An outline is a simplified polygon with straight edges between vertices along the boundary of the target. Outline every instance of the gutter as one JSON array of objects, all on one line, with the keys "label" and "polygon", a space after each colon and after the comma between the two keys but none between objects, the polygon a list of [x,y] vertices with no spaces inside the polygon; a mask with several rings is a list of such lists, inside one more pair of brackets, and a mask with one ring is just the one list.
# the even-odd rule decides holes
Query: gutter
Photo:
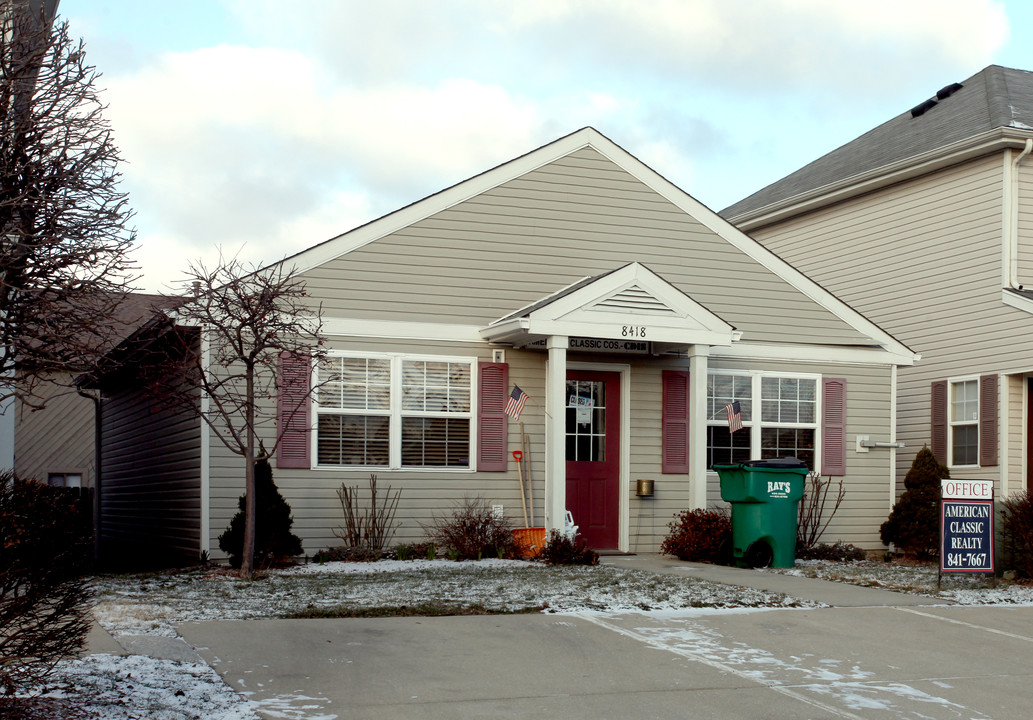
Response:
[{"label": "gutter", "polygon": [[1019,174],[1018,169],[1022,162],[1033,150],[1033,139],[1027,139],[1021,152],[1013,160],[1011,149],[1005,155],[1003,194],[1003,208],[1004,216],[1002,226],[1003,241],[1002,246],[1002,283],[1005,288],[1021,289],[1018,277],[1018,220]]},{"label": "gutter", "polygon": [[102,485],[101,458],[101,427],[102,413],[100,397],[85,392],[82,388],[77,386],[77,394],[92,401],[94,405],[94,472],[93,525],[94,532],[93,545],[94,562],[100,561],[102,515],[100,509]]}]

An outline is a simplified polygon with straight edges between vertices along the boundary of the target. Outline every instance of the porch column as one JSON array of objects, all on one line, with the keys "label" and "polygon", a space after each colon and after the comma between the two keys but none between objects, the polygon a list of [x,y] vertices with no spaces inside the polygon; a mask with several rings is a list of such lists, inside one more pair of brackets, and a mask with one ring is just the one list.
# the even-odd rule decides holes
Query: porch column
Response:
[{"label": "porch column", "polygon": [[565,409],[567,336],[550,336],[547,341],[548,356],[546,377],[545,422],[546,449],[545,528],[563,531],[566,506],[565,489],[566,482],[565,453]]},{"label": "porch column", "polygon": [[690,507],[694,509],[705,509],[707,504],[707,490],[706,451],[707,435],[706,431],[707,385],[709,346],[703,345],[694,345],[688,350],[690,379],[689,406],[689,461]]}]

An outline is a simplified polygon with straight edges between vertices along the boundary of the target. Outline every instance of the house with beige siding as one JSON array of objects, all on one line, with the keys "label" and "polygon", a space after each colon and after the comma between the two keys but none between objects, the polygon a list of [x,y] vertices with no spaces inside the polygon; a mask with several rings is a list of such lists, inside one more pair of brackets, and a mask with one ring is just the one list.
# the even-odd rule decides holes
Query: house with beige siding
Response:
[{"label": "house with beige siding", "polygon": [[[92,398],[79,394],[74,373],[54,373],[43,379],[35,389],[34,398],[14,402],[14,472],[20,478],[31,479],[61,487],[92,488],[96,483],[95,446],[96,407]],[[126,296],[103,332],[110,336],[104,345],[115,346],[149,318],[155,309],[170,306],[174,301],[159,295],[133,293]]]},{"label": "house with beige siding", "polygon": [[883,124],[721,212],[723,216],[921,354],[921,363],[900,368],[896,416],[897,436],[907,446],[897,454],[898,478],[902,479],[916,452],[927,444],[950,469],[952,477],[994,479],[998,497],[1033,487],[1033,426],[1028,419],[1033,408],[1033,144],[1033,73],[991,65],[968,79],[950,84]]},{"label": "house with beige siding", "polygon": [[[274,457],[274,481],[293,509],[294,528],[309,553],[341,543],[333,533],[344,523],[336,493],[342,484],[363,486],[372,472],[401,493],[396,542],[422,540],[427,525],[465,497],[481,497],[519,527],[525,524],[518,476],[530,481],[535,525],[560,529],[568,510],[588,543],[601,551],[656,551],[676,512],[721,503],[714,464],[796,455],[816,472],[844,478],[848,496],[828,535],[869,547],[879,547],[878,530],[894,493],[893,451],[856,447],[857,435],[885,445],[896,441],[894,398],[898,368],[912,366],[916,355],[901,342],[596,131],[585,128],[283,261],[296,272],[321,308],[329,353],[313,367],[296,359],[288,369],[302,386],[315,388]],[[195,493],[197,548],[219,558],[216,539],[234,515],[244,482],[239,460],[198,426],[195,443],[200,468]],[[144,487],[149,473],[126,444],[102,449],[104,467],[117,462]],[[529,397],[518,420],[505,413],[507,399],[519,388]],[[740,402],[744,429],[730,433],[724,406]],[[148,521],[120,535],[123,546],[147,538]],[[512,451],[524,452],[519,468]]]}]

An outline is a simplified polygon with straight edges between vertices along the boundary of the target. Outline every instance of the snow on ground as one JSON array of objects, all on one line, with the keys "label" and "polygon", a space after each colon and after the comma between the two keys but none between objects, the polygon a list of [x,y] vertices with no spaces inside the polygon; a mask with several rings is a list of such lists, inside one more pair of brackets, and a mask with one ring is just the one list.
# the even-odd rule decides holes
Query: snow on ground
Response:
[{"label": "snow on ground", "polygon": [[550,566],[519,561],[491,559],[473,563],[432,560],[311,564],[269,573],[257,580],[243,580],[221,568],[143,575],[110,576],[97,579],[98,601],[94,612],[102,626],[113,634],[151,634],[175,636],[175,623],[221,619],[249,619],[279,617],[306,610],[413,606],[423,603],[478,605],[490,611],[510,612],[537,609],[554,612],[601,611],[621,612],[694,607],[813,607],[816,603],[747,588],[718,585],[701,580],[605,566]]},{"label": "snow on ground", "polygon": [[1033,584],[996,581],[992,574],[944,573],[937,590],[938,566],[934,563],[916,564],[889,563],[869,561],[844,563],[827,561],[809,561],[797,560],[795,568],[770,571],[791,575],[817,578],[933,597],[964,605],[1033,605]]},{"label": "snow on ground", "polygon": [[[518,561],[493,560],[457,563],[446,560],[310,564],[264,574],[253,580],[242,580],[224,568],[212,567],[172,572],[98,577],[94,583],[97,592],[96,619],[111,635],[147,635],[175,638],[175,624],[192,621],[279,617],[304,610],[414,606],[423,603],[478,605],[491,611],[518,611],[533,608],[547,612],[601,615],[644,611],[655,617],[817,606],[813,602],[741,587],[720,585],[682,576],[670,576],[606,566],[558,567]],[[57,700],[75,697],[93,717],[117,720],[257,720],[259,710],[273,717],[301,718],[289,708],[262,707],[231,690],[209,666],[141,656],[90,655],[81,660],[60,663],[44,696]],[[773,571],[936,596],[936,566],[905,566],[882,563],[833,563],[822,561],[799,561],[795,569]],[[962,604],[1033,604],[1033,586],[1012,584],[990,587],[985,577],[947,576],[939,597]]]}]

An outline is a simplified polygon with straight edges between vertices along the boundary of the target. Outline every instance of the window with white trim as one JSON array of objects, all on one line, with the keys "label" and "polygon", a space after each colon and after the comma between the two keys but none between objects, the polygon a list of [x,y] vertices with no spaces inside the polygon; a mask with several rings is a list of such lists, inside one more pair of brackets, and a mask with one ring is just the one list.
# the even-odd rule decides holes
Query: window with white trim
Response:
[{"label": "window with white trim", "polygon": [[978,466],[979,462],[978,444],[979,430],[979,379],[969,379],[949,382],[949,399],[948,446],[950,450],[949,466]]},{"label": "window with white trim", "polygon": [[[717,464],[733,464],[755,459],[767,459],[788,456],[799,457],[810,469],[815,469],[819,414],[818,399],[818,376],[718,371],[709,371],[707,385],[707,468]],[[733,433],[729,431],[726,406],[737,401],[740,405],[743,428]]]},{"label": "window with white trim", "polygon": [[332,355],[321,361],[317,369],[315,397],[317,463],[321,466],[361,466],[398,468],[470,468],[472,440],[473,359],[414,356]]}]

